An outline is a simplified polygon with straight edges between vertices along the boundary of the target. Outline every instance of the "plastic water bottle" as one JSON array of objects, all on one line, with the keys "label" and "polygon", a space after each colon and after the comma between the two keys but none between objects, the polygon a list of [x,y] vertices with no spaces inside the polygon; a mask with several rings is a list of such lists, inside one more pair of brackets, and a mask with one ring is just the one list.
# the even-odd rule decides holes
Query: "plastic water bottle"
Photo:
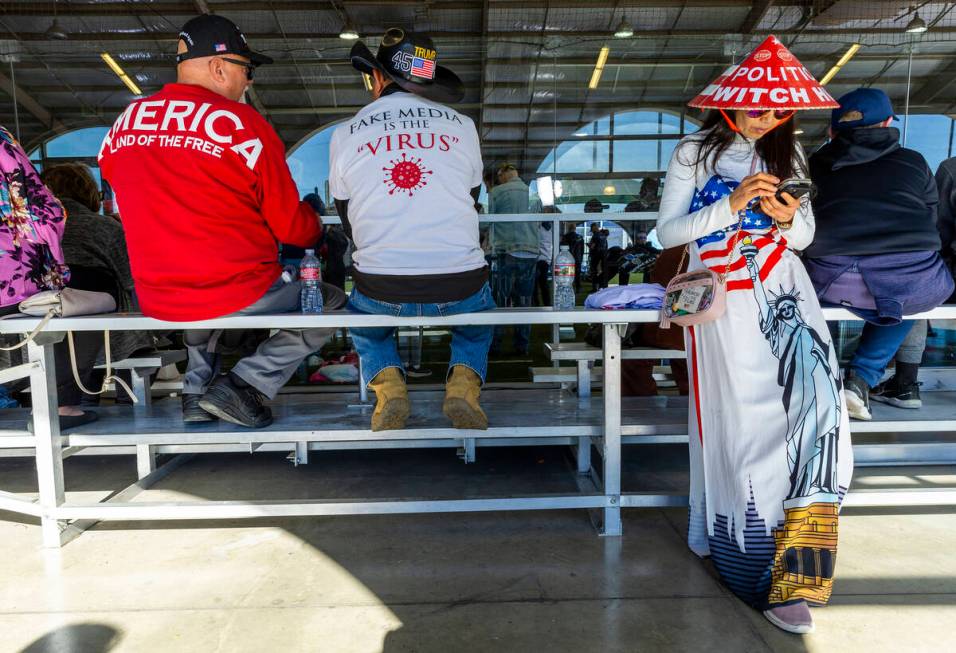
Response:
[{"label": "plastic water bottle", "polygon": [[576,269],[575,260],[569,250],[569,246],[562,245],[553,265],[553,275],[555,286],[555,294],[554,309],[559,310],[568,310],[574,308],[576,301],[574,287],[574,282]]},{"label": "plastic water bottle", "polygon": [[300,303],[302,313],[321,313],[323,308],[323,299],[320,287],[321,274],[319,261],[315,254],[313,249],[307,249],[303,258],[300,263],[299,274],[301,285],[301,292]]}]

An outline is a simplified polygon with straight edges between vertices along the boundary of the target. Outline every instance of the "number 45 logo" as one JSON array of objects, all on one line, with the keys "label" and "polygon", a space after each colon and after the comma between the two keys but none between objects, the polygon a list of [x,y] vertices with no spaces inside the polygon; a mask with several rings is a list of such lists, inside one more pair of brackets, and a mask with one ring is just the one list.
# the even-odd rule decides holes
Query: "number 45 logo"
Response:
[{"label": "number 45 logo", "polygon": [[394,66],[398,69],[406,73],[410,71],[413,55],[406,51],[398,51],[393,55],[392,60]]}]

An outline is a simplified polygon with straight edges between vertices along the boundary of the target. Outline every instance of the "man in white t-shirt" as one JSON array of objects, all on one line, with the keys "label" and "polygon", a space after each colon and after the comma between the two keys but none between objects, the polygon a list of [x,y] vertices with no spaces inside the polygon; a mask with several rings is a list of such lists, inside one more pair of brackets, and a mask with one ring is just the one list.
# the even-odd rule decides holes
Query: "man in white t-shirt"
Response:
[{"label": "man in white t-shirt", "polygon": [[[376,56],[360,41],[351,49],[352,66],[371,77],[373,102],[335,130],[330,147],[330,188],[340,217],[355,246],[352,275],[355,283],[348,306],[351,310],[364,313],[399,315],[447,315],[488,310],[496,307],[488,284],[488,268],[479,243],[478,216],[475,207],[483,174],[478,135],[472,120],[443,104],[459,102],[464,94],[461,79],[437,63],[437,53],[430,37],[394,28],[386,31]],[[394,342],[394,327],[351,329],[351,335],[362,360],[363,372],[378,400],[371,421],[372,431],[402,428],[410,411],[401,358]],[[493,330],[483,325],[452,328],[451,356],[443,410],[456,428],[487,429],[487,419],[478,402]]]}]

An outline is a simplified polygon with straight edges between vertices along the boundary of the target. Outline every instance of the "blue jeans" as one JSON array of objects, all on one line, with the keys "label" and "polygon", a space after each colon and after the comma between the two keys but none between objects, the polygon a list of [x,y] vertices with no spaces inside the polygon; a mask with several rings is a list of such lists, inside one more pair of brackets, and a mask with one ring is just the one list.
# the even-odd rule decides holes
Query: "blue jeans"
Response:
[{"label": "blue jeans", "polygon": [[900,346],[914,325],[914,321],[910,320],[887,326],[879,326],[866,322],[857,348],[848,366],[871,388],[877,385],[882,377],[887,365],[894,357]]},{"label": "blue jeans", "polygon": [[[508,254],[497,255],[497,266],[492,278],[495,302],[502,307],[531,307],[537,267],[537,259],[533,257],[526,258],[518,257]],[[514,346],[516,351],[523,352],[528,350],[530,338],[530,325],[515,325],[514,330]],[[495,326],[492,350],[498,350],[504,333],[504,326]]]},{"label": "blue jeans", "polygon": [[[372,299],[353,288],[347,307],[351,311],[359,313],[401,316],[446,316],[490,310],[496,308],[489,286],[487,282],[478,292],[460,301],[434,304],[390,303]],[[361,359],[363,375],[367,384],[384,369],[394,367],[404,371],[394,337],[396,327],[364,327],[350,329],[351,337]],[[452,330],[451,353],[449,370],[456,365],[463,365],[473,370],[485,382],[488,352],[492,337],[492,326],[453,326]]]}]

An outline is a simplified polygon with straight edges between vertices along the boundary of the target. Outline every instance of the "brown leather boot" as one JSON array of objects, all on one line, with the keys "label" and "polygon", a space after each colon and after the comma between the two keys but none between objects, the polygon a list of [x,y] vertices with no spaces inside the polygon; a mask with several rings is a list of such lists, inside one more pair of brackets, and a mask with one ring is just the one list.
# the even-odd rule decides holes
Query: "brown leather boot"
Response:
[{"label": "brown leather boot", "polygon": [[368,385],[376,394],[376,405],[371,418],[371,430],[376,431],[400,429],[404,427],[410,411],[410,407],[406,385],[402,374],[398,368],[391,367],[380,371]]},{"label": "brown leather boot", "polygon": [[452,421],[454,428],[465,429],[475,429],[486,430],[488,426],[488,419],[479,404],[481,381],[480,377],[471,369],[463,365],[456,365],[452,369],[449,379],[446,384],[446,391],[443,406],[443,412]]}]

